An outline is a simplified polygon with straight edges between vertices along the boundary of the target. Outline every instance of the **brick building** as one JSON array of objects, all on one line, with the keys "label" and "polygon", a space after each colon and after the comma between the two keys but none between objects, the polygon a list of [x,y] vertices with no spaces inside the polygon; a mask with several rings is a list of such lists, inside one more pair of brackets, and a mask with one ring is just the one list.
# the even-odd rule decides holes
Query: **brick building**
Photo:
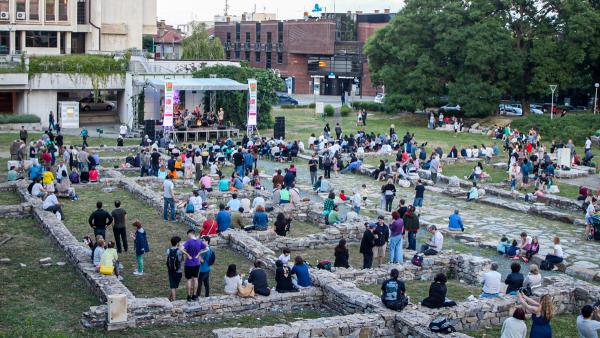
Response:
[{"label": "brick building", "polygon": [[293,81],[293,92],[299,94],[313,94],[314,82],[320,83],[320,95],[341,95],[342,91],[350,92],[355,84],[356,94],[369,96],[377,94],[377,88],[371,84],[366,57],[363,53],[364,43],[376,30],[386,25],[394,15],[387,10],[382,13],[325,13],[319,19],[309,18],[305,20],[221,22],[215,23],[214,35],[219,38],[225,47],[226,58],[231,60],[248,61],[250,66],[277,70],[283,78],[291,77]]}]

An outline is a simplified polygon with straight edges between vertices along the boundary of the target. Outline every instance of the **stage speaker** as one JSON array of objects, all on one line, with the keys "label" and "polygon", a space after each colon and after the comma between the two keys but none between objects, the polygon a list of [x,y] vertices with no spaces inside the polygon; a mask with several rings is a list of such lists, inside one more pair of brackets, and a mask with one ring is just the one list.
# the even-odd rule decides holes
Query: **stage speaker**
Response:
[{"label": "stage speaker", "polygon": [[285,117],[276,117],[275,119],[274,132],[274,138],[277,139],[281,138],[285,139]]},{"label": "stage speaker", "polygon": [[144,131],[145,135],[147,135],[149,136],[151,140],[155,141],[156,139],[156,132],[155,128],[156,122],[155,120],[145,120]]}]

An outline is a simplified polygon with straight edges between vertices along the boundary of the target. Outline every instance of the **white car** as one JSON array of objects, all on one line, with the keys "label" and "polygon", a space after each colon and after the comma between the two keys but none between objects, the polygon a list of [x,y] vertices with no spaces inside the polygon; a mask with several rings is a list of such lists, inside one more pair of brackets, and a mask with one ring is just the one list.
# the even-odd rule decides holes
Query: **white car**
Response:
[{"label": "white car", "polygon": [[383,93],[378,93],[374,99],[375,104],[376,103],[378,103],[382,104],[384,102],[385,98],[385,94]]},{"label": "white car", "polygon": [[531,113],[538,115],[543,115],[543,107],[540,105],[532,105],[534,104],[530,105],[530,109]]}]

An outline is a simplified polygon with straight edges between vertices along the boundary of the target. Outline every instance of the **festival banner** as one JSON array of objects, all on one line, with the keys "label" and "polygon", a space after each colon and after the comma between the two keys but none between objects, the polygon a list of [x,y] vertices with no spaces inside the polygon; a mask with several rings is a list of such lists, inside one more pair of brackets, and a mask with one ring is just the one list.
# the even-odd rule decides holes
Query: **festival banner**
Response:
[{"label": "festival banner", "polygon": [[258,114],[257,107],[257,79],[248,79],[249,94],[248,111],[248,121],[247,126],[257,126],[257,115]]},{"label": "festival banner", "polygon": [[174,87],[172,81],[167,80],[165,81],[164,110],[163,123],[163,127],[171,127],[173,126],[174,98]]}]

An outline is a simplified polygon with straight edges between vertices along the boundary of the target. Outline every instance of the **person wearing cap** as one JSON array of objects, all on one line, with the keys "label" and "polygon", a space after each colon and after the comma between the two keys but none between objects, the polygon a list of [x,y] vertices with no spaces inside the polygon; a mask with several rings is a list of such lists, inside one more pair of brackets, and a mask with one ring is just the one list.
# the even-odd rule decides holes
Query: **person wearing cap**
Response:
[{"label": "person wearing cap", "polygon": [[378,236],[374,234],[377,225],[373,223],[368,223],[370,224],[365,223],[366,229],[361,240],[360,248],[360,252],[363,256],[363,269],[369,269],[372,267],[373,257],[373,248],[375,245],[376,236]]},{"label": "person wearing cap", "polygon": [[423,244],[420,251],[426,255],[436,255],[440,253],[442,249],[444,240],[443,236],[437,229],[436,225],[429,225],[428,230],[432,235],[431,239],[427,244]]},{"label": "person wearing cap", "polygon": [[378,259],[378,264],[381,266],[384,262],[386,255],[387,244],[389,239],[389,230],[388,226],[384,223],[384,216],[380,215],[378,219],[374,233],[378,236],[375,241],[373,256]]}]

